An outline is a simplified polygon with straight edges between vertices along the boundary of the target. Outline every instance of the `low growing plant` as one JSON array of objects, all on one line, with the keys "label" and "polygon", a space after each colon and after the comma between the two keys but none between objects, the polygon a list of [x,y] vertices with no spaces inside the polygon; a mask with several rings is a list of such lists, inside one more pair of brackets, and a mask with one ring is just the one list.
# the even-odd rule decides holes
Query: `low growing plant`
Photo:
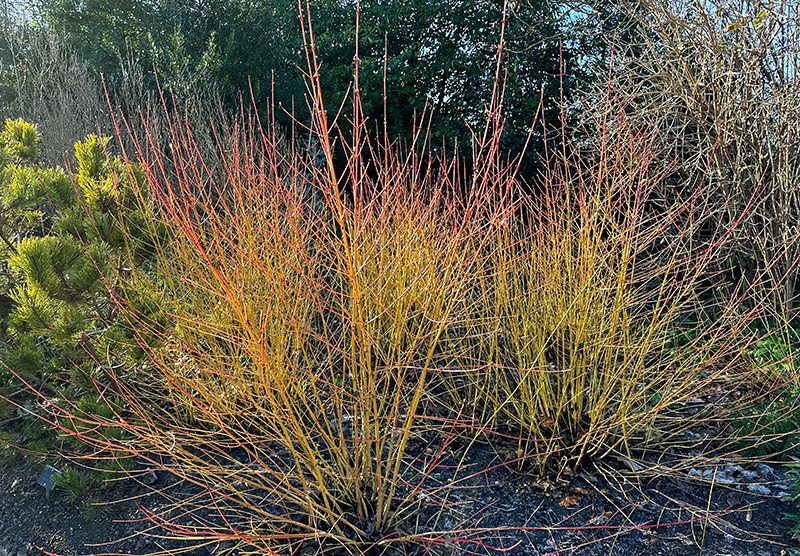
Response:
[{"label": "low growing plant", "polygon": [[5,399],[23,409],[27,398],[45,392],[49,398],[56,397],[70,375],[84,378],[83,382],[72,379],[70,394],[76,400],[87,391],[94,391],[97,382],[113,386],[115,369],[123,362],[130,364],[137,358],[137,350],[128,333],[117,320],[111,296],[135,297],[127,286],[131,268],[143,262],[153,248],[143,241],[142,216],[132,191],[142,192],[138,184],[142,177],[140,171],[107,153],[109,138],[91,136],[75,145],[78,172],[71,177],[60,168],[44,169],[35,164],[39,138],[35,127],[21,120],[7,120],[0,141],[0,252],[6,269],[0,291],[8,306],[2,322],[2,335],[6,350],[2,357]]},{"label": "low growing plant", "polygon": [[104,520],[110,516],[111,509],[107,503],[99,498],[91,496],[84,500],[80,507],[80,512],[84,519],[91,521],[99,521]]},{"label": "low growing plant", "polygon": [[63,492],[65,500],[69,502],[77,502],[81,500],[86,492],[92,487],[94,483],[91,475],[79,469],[69,465],[65,465],[61,470],[61,474],[54,474],[53,479],[57,488]]},{"label": "low growing plant", "polygon": [[746,455],[759,457],[786,454],[792,455],[800,452],[800,388],[798,384],[799,376],[796,361],[796,333],[792,327],[772,325],[758,328],[757,338],[748,351],[758,372],[758,383],[751,387],[747,397],[741,401],[742,406],[734,422],[736,436]]}]

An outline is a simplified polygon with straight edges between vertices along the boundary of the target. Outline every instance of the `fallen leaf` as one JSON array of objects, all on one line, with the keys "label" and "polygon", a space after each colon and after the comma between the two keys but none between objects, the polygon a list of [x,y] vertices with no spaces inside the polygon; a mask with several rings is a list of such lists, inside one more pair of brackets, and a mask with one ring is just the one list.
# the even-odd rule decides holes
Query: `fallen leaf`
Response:
[{"label": "fallen leaf", "polygon": [[583,498],[583,496],[575,495],[567,495],[559,504],[560,506],[565,507],[570,507],[578,504]]}]

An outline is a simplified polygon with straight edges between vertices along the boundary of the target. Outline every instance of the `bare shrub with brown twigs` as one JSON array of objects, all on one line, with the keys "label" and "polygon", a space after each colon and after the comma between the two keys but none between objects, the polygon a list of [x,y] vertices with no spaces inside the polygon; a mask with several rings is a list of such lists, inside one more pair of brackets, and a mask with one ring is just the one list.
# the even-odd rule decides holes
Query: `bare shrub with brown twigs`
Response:
[{"label": "bare shrub with brown twigs", "polygon": [[[731,229],[728,266],[734,269],[732,279],[740,279],[739,288],[761,298],[769,295],[771,310],[790,317],[796,305],[800,249],[800,198],[797,191],[800,180],[800,46],[800,15],[794,2],[786,0],[758,2],[655,0],[619,3],[617,8],[628,16],[633,26],[625,32],[608,36],[613,52],[610,85],[626,109],[629,122],[662,123],[660,165],[672,171],[661,190],[663,204],[671,206],[682,189],[689,190],[705,182],[717,184],[724,202],[710,220]],[[605,96],[605,87],[594,96]]]},{"label": "bare shrub with brown twigs", "polygon": [[23,119],[35,124],[41,135],[41,162],[48,166],[57,166],[69,161],[75,142],[91,134],[110,135],[114,129],[114,118],[126,114],[131,127],[124,136],[117,137],[131,151],[134,144],[127,138],[157,135],[163,140],[168,136],[169,117],[191,121],[194,139],[201,148],[208,164],[218,164],[216,153],[218,139],[224,144],[226,131],[231,127],[232,112],[225,107],[212,82],[196,83],[196,88],[182,87],[182,95],[169,97],[169,112],[147,111],[147,106],[164,106],[154,90],[149,89],[148,81],[152,79],[152,69],[144,68],[135,52],[118,52],[120,75],[117,83],[104,83],[102,76],[95,75],[72,47],[49,29],[20,22],[4,21],[0,31],[12,59],[10,65],[3,68],[4,80],[11,88],[10,98],[2,108],[6,116]]},{"label": "bare shrub with brown twigs", "polygon": [[101,132],[109,133],[113,128],[102,89],[83,61],[79,60],[75,51],[47,29],[6,22],[2,28],[3,38],[13,59],[11,65],[5,69],[14,97],[10,105],[3,107],[10,117],[20,117],[36,125],[42,136],[42,162],[48,166],[60,165],[73,150],[74,143],[90,134]]}]

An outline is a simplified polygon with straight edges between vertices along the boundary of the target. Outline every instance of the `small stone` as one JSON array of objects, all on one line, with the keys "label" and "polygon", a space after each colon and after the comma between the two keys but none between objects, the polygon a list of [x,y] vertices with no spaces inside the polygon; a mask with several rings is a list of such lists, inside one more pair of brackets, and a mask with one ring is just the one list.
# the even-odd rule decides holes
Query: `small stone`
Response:
[{"label": "small stone", "polygon": [[747,486],[747,490],[755,494],[764,495],[770,495],[771,493],[770,489],[762,485],[758,484],[751,484]]},{"label": "small stone", "polygon": [[689,469],[688,476],[693,477],[697,477],[699,478],[703,476],[696,468]]},{"label": "small stone", "polygon": [[609,522],[609,517],[604,514],[600,514],[600,515],[593,518],[589,520],[587,524],[590,526],[602,526]]},{"label": "small stone", "polygon": [[637,472],[639,472],[645,469],[644,466],[632,460],[630,460],[626,463],[628,463],[632,471]]},{"label": "small stone", "polygon": [[754,471],[742,470],[739,474],[739,478],[740,482],[755,482],[759,481],[760,477],[759,473]]},{"label": "small stone", "polygon": [[774,469],[768,465],[761,463],[755,463],[752,467],[762,478],[766,479],[773,475],[774,475]]},{"label": "small stone", "polygon": [[[727,484],[742,482],[744,471],[742,467],[738,465],[726,466],[717,472],[716,477],[716,482]],[[712,475],[713,477],[713,470]]]},{"label": "small stone", "polygon": [[158,480],[158,476],[156,474],[153,470],[149,470],[147,473],[142,476],[142,483],[148,486],[154,484]]}]

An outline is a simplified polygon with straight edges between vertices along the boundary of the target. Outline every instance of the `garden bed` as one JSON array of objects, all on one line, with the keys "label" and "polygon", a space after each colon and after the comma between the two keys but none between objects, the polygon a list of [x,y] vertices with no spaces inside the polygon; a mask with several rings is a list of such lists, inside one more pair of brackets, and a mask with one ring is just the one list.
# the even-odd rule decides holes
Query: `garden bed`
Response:
[{"label": "garden bed", "polygon": [[[513,460],[504,461],[503,447],[475,444],[463,456],[463,446],[443,445],[441,440],[432,443],[420,441],[410,450],[409,461],[437,459],[438,463],[426,482],[439,493],[420,504],[418,515],[410,518],[420,530],[437,528],[423,521],[438,513],[438,528],[450,528],[455,532],[450,540],[442,540],[440,553],[450,555],[485,554],[664,555],[703,554],[752,555],[779,555],[793,545],[783,514],[794,509],[786,500],[787,468],[775,463],[734,464],[701,457],[696,449],[674,454],[684,461],[691,456],[696,465],[680,472],[666,454],[645,456],[632,463],[622,458],[576,470],[575,476],[539,477],[516,472]],[[5,470],[0,477],[0,550],[12,555],[47,554],[148,554],[165,550],[186,550],[195,555],[244,553],[246,546],[227,540],[191,549],[192,543],[159,538],[167,532],[153,527],[140,508],[155,514],[179,500],[188,500],[200,494],[199,489],[161,471],[150,486],[130,478],[104,491],[97,503],[110,503],[92,517],[77,504],[67,502],[58,488],[50,498],[36,482],[41,465],[27,460]],[[384,553],[388,555],[427,553],[410,543],[393,545]],[[717,469],[715,483],[702,477],[706,469]],[[192,527],[191,518],[176,517],[174,523]],[[314,554],[312,542],[296,554]],[[444,512],[426,512],[426,503],[435,509],[445,506]],[[737,484],[726,482],[731,475]]]}]

